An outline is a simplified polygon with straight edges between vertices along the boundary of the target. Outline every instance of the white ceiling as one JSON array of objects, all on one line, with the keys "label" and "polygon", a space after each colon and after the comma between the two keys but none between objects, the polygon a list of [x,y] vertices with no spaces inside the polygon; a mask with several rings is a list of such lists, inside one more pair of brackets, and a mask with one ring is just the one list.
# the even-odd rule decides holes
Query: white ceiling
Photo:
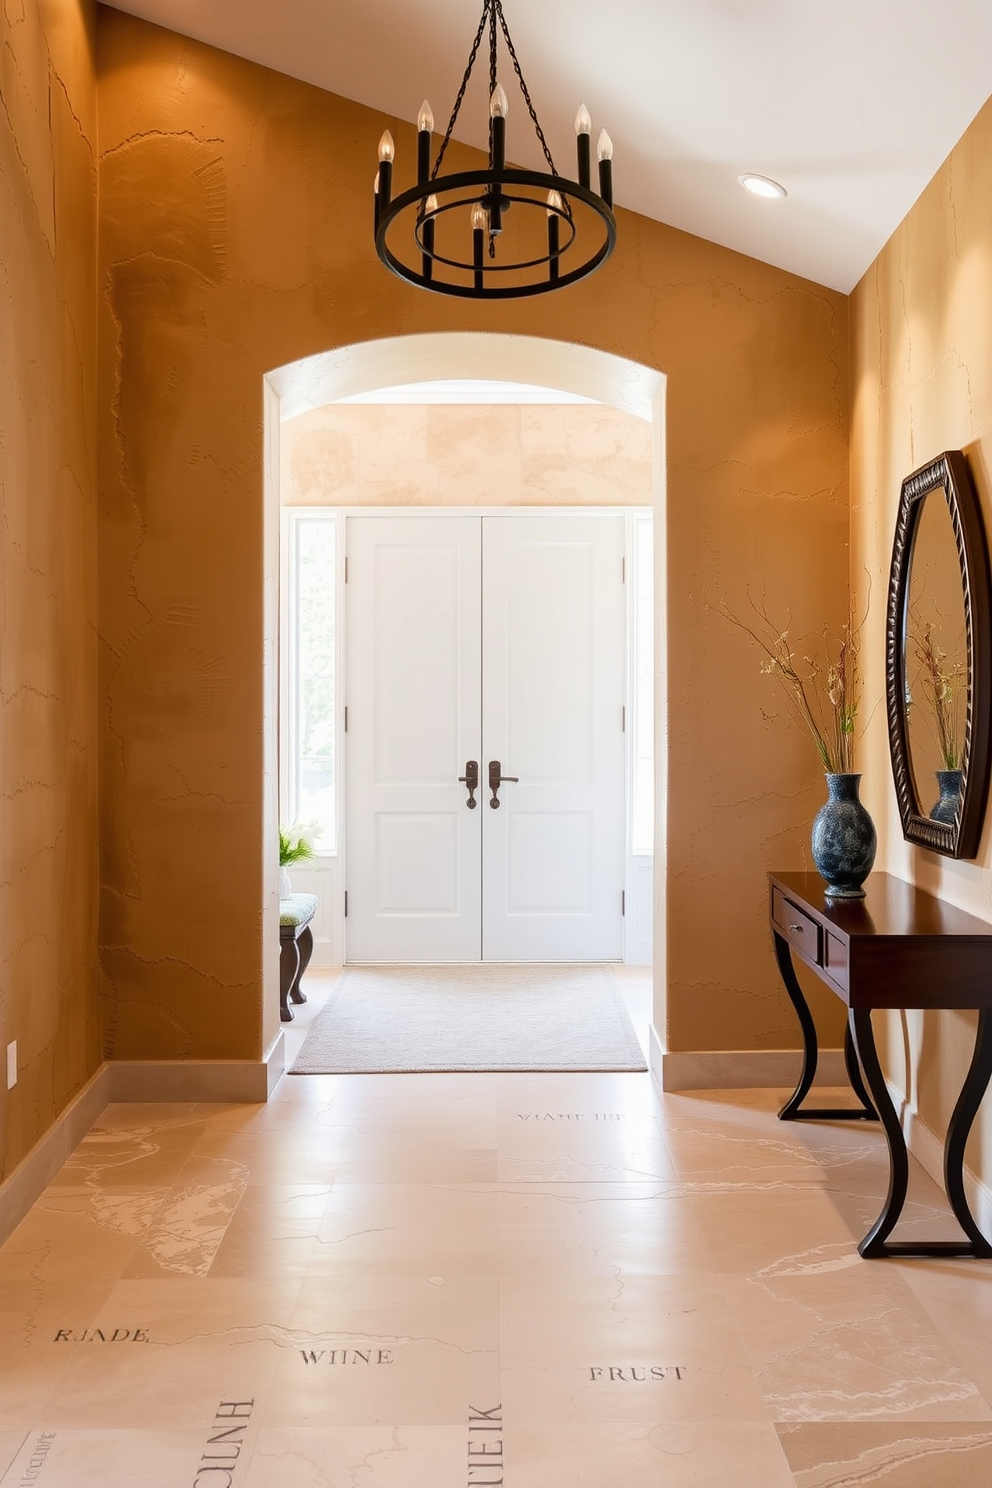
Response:
[{"label": "white ceiling", "polygon": [[[561,173],[574,176],[573,112],[584,101],[593,115],[593,140],[604,125],[614,140],[617,203],[846,292],[854,286],[992,91],[992,3],[988,0],[541,0],[503,0],[504,12],[545,133]],[[431,99],[439,130],[447,121],[482,9],[481,0],[131,0],[111,0],[122,9],[413,123],[423,96]],[[521,165],[538,165],[540,157],[521,99],[502,69],[511,104],[507,155]],[[486,57],[482,54],[460,119],[459,138],[480,146],[486,139]],[[785,201],[762,201],[742,191],[736,177],[747,170],[781,181],[790,193]],[[400,153],[397,175],[413,167]]]}]

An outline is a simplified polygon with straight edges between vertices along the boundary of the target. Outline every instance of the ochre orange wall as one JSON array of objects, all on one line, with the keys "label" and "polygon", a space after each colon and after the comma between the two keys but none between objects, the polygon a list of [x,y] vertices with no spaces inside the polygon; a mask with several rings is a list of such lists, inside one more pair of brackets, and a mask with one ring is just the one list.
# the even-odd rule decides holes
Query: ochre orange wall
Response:
[{"label": "ochre orange wall", "polygon": [[262,843],[262,375],[269,369],[341,344],[420,331],[500,330],[581,342],[664,370],[668,375],[671,761],[669,1037],[673,1049],[788,1047],[797,1037],[770,963],[764,904],[766,867],[803,864],[808,824],[823,793],[814,759],[793,729],[763,720],[755,654],[708,606],[723,601],[744,612],[749,586],[804,634],[841,618],[848,566],[847,305],[845,297],[657,223],[621,211],[618,253],[594,280],[547,299],[493,307],[443,302],[388,277],[371,248],[371,182],[381,128],[394,128],[401,176],[413,154],[412,127],[119,13],[102,9],[99,19],[101,197],[99,442],[101,469],[104,953],[113,1052],[120,1057],[257,1056],[260,1050]]},{"label": "ochre orange wall", "polygon": [[0,800],[0,1057],[9,1041],[18,1042],[18,1083],[10,1092],[0,1077],[0,1177],[6,1177],[100,1064],[97,946],[96,489],[96,276],[94,7],[85,0],[24,0],[0,12],[0,502]]},{"label": "ochre orange wall", "polygon": [[[852,575],[863,596],[870,578],[873,594],[865,651],[869,697],[877,703],[866,741],[864,796],[880,829],[879,865],[992,920],[992,831],[987,817],[977,860],[958,863],[904,843],[891,779],[884,710],[884,599],[901,482],[911,472],[945,449],[963,449],[967,454],[983,508],[987,531],[992,530],[992,101],[984,107],[852,295]],[[889,1067],[932,1132],[944,1131],[970,1055],[975,1020],[969,1014],[912,1014],[889,1020]],[[987,1102],[984,1123],[971,1152],[987,1183],[992,1177],[992,1135],[992,1113]]]}]

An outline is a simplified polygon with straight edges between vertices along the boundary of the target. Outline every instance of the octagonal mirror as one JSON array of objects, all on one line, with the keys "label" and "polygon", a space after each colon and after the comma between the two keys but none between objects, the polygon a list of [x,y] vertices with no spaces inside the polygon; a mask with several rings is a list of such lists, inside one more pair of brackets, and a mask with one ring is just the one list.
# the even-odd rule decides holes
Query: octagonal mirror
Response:
[{"label": "octagonal mirror", "polygon": [[962,451],[946,452],[908,477],[902,484],[892,559],[887,614],[887,708],[892,766],[905,839],[951,857],[972,858],[978,851],[988,795],[992,651],[989,558],[980,506],[968,463]]}]

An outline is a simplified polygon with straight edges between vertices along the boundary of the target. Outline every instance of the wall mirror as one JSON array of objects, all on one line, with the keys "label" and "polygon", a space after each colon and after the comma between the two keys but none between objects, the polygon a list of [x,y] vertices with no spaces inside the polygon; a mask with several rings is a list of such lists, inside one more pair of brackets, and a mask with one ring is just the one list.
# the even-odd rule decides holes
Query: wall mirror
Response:
[{"label": "wall mirror", "polygon": [[888,595],[886,679],[888,726],[893,772],[905,839],[950,857],[969,858],[977,854],[984,818],[989,784],[992,639],[990,624],[992,605],[988,551],[980,505],[964,453],[949,450],[905,479],[901,489]]}]

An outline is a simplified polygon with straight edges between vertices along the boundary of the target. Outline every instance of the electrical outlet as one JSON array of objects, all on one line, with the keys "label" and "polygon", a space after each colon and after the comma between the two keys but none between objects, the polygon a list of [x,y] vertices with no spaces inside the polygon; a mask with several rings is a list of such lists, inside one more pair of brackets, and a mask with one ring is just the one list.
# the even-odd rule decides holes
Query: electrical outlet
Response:
[{"label": "electrical outlet", "polygon": [[17,1082],[17,1045],[16,1040],[7,1045],[6,1052],[6,1081],[8,1090],[14,1087]]}]

